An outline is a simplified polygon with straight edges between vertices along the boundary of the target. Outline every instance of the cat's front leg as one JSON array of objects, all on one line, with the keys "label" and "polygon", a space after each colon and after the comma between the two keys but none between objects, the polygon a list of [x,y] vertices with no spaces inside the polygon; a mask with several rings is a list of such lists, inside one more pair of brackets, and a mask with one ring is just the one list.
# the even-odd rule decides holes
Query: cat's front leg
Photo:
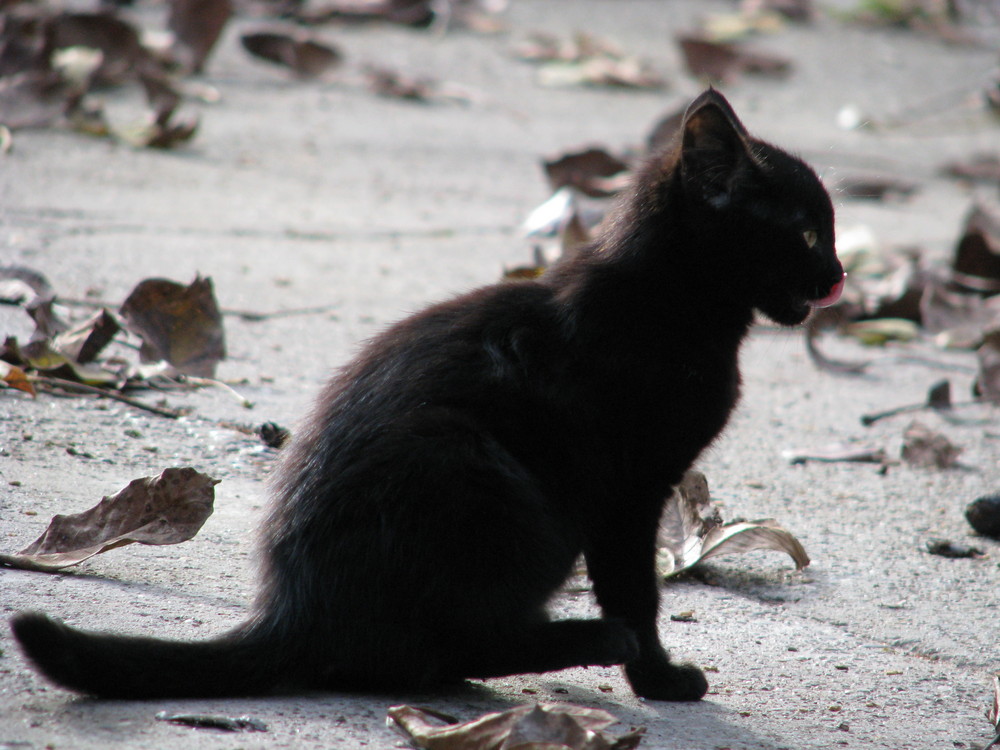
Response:
[{"label": "cat's front leg", "polygon": [[621,620],[635,631],[639,644],[639,657],[625,664],[625,672],[636,694],[649,699],[676,701],[692,701],[702,699],[708,688],[708,682],[699,668],[689,664],[674,665],[660,642],[657,627],[659,599],[659,578],[655,570],[656,523],[630,523],[617,519],[605,526],[585,554],[596,597],[605,617]]}]

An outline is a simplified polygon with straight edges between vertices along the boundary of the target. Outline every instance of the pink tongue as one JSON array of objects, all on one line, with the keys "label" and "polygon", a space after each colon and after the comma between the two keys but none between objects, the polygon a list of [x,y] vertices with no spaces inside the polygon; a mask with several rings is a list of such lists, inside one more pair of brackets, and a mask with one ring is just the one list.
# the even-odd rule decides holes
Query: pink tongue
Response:
[{"label": "pink tongue", "polygon": [[809,306],[816,308],[823,308],[831,306],[837,302],[840,298],[844,289],[846,276],[846,272],[841,279],[836,283],[827,296],[820,299],[808,301]]}]

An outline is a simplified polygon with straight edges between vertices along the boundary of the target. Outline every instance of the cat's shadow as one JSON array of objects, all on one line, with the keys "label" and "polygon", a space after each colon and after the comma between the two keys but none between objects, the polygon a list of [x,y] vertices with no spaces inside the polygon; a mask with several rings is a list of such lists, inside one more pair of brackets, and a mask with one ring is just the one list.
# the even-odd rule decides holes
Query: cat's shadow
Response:
[{"label": "cat's shadow", "polygon": [[[537,691],[523,695],[509,694],[487,682],[461,682],[420,693],[400,694],[346,693],[319,693],[238,699],[180,699],[157,701],[127,701],[80,698],[64,703],[55,710],[54,723],[112,743],[127,743],[159,722],[157,714],[253,719],[267,725],[269,734],[250,732],[246,739],[267,738],[277,743],[285,733],[306,732],[320,738],[329,730],[331,742],[341,730],[349,733],[352,739],[369,734],[368,746],[387,747],[401,738],[385,725],[388,707],[399,705],[426,707],[464,722],[529,703],[564,704],[605,710],[619,720],[606,731],[615,736],[639,727],[647,729],[642,744],[660,748],[739,745],[768,746],[764,739],[739,724],[737,712],[710,699],[687,703],[643,701],[637,704],[631,695],[621,699],[589,685],[556,677],[538,680]],[[181,726],[177,730],[236,737],[235,733]],[[294,726],[280,726],[290,717]]]}]

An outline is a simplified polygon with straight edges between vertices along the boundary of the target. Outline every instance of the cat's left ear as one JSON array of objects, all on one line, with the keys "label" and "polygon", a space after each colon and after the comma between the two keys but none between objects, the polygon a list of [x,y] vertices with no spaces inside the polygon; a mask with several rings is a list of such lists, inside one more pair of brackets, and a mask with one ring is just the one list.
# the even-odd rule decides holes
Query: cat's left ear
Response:
[{"label": "cat's left ear", "polygon": [[739,175],[753,160],[747,145],[747,132],[726,99],[711,87],[691,103],[684,115],[682,130],[681,166],[685,183],[717,209],[729,204]]}]

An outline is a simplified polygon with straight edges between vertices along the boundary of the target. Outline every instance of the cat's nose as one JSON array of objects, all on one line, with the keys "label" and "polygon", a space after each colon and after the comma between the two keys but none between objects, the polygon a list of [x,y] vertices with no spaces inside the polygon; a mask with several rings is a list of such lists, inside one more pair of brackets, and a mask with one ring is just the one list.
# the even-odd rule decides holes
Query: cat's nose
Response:
[{"label": "cat's nose", "polygon": [[816,308],[822,308],[829,307],[836,303],[840,298],[843,292],[847,275],[845,271],[840,279],[835,283],[827,295],[819,299],[807,301],[810,306]]}]

